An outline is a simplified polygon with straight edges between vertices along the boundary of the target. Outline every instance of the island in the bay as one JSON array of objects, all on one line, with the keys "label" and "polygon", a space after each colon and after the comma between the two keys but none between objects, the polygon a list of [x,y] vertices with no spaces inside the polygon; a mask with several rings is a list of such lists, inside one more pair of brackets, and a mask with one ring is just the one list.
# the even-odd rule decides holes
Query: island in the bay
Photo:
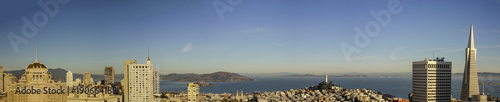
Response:
[{"label": "island in the bay", "polygon": [[250,78],[240,75],[236,73],[224,72],[221,71],[219,72],[204,74],[198,75],[200,74],[194,74],[190,73],[186,74],[180,74],[174,73],[166,75],[162,75],[160,78],[162,79],[160,80],[178,81],[183,82],[230,82],[249,81],[257,81],[254,79]]}]

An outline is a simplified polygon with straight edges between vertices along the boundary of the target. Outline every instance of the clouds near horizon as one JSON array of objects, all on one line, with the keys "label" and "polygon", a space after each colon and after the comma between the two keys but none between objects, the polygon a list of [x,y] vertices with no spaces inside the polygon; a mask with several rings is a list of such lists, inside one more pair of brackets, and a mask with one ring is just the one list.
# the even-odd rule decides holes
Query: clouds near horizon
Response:
[{"label": "clouds near horizon", "polygon": [[191,43],[187,43],[185,47],[180,51],[183,53],[185,53],[191,51],[193,49],[193,45]]}]

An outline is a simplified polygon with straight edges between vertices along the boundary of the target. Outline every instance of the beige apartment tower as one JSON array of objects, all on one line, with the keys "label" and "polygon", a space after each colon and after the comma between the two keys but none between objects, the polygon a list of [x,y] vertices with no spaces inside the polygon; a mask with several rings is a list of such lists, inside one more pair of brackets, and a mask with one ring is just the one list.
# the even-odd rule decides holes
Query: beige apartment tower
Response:
[{"label": "beige apartment tower", "polygon": [[413,61],[412,80],[412,91],[413,95],[412,102],[451,102],[451,74],[452,62],[444,61],[444,57],[442,58],[437,58],[433,60],[426,59],[423,61]]},{"label": "beige apartment tower", "polygon": [[129,70],[128,72],[129,68],[129,65],[133,64],[137,64],[137,60],[124,60],[124,77],[121,81],[123,87],[122,90],[123,88],[124,98],[124,102],[129,102],[129,95],[128,95],[130,87],[129,86],[129,80],[128,82],[129,78],[128,76]]},{"label": "beige apartment tower", "polygon": [[188,83],[187,91],[188,101],[189,102],[197,102],[198,100],[198,98],[197,98],[199,94],[199,88],[198,84],[190,83]]},{"label": "beige apartment tower", "polygon": [[127,101],[124,102],[152,102],[154,98],[153,95],[153,74],[152,67],[154,67],[150,64],[129,64],[128,73],[128,83],[126,83],[128,86],[128,93],[125,93],[128,97]]},{"label": "beige apartment tower", "polygon": [[137,64],[137,60],[125,60],[124,63],[124,78],[122,82],[123,86],[124,86],[123,91],[124,89],[124,102],[151,102],[156,101],[154,94],[156,93],[155,88],[156,90],[159,86],[160,85],[155,85],[155,75],[151,61],[148,54],[148,58],[146,64]]},{"label": "beige apartment tower", "polygon": [[5,90],[2,92],[8,92],[11,84],[15,84],[17,81],[18,80],[17,77],[10,73],[3,73],[3,87],[1,87]]},{"label": "beige apartment tower", "polygon": [[468,47],[466,48],[465,59],[464,73],[463,78],[461,94],[460,99],[465,101],[470,99],[476,95],[479,95],[479,89],[477,72],[476,55],[476,49],[474,45],[473,25],[471,23],[470,29],[470,33]]},{"label": "beige apartment tower", "polygon": [[0,87],[0,92],[6,92],[4,91],[4,87],[3,82],[4,84],[3,75],[3,68],[1,64],[0,65],[0,85],[1,89]]},{"label": "beige apartment tower", "polygon": [[84,86],[93,86],[94,84],[93,78],[92,78],[90,73],[86,72],[84,72],[83,80],[85,80],[83,82]]},{"label": "beige apartment tower", "polygon": [[114,83],[114,77],[115,71],[113,66],[106,66],[104,71],[105,73],[105,84],[103,85],[113,85]]}]

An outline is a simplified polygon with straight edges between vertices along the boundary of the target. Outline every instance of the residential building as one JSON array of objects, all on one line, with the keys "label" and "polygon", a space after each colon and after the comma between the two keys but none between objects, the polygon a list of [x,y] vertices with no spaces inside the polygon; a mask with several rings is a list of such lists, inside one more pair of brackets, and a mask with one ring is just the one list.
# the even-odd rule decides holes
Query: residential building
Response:
[{"label": "residential building", "polygon": [[93,78],[92,78],[90,73],[86,72],[84,72],[83,81],[84,79],[83,84],[84,82],[84,86],[93,86],[94,84]]},{"label": "residential building", "polygon": [[130,64],[128,69],[128,76],[129,82],[127,83],[128,85],[129,92],[126,94],[130,97],[128,97],[128,102],[152,102],[154,98],[153,97],[153,74],[152,67],[154,67],[150,64]]},{"label": "residential building", "polygon": [[160,85],[159,87],[160,83],[160,75],[158,70],[154,70],[153,73],[153,86],[154,84],[153,88],[154,94],[159,95],[161,95],[160,90]]},{"label": "residential building", "polygon": [[112,87],[107,85],[94,85],[90,87],[94,89],[105,89],[101,92],[97,93],[87,93],[73,92],[69,92],[67,99],[67,102],[122,102],[123,96],[124,95],[117,95],[113,94],[113,91],[106,89],[112,89]]},{"label": "residential building", "polygon": [[158,85],[154,85],[154,73],[153,66],[150,59],[148,53],[148,58],[146,64],[139,64],[134,60],[125,60],[124,63],[124,67],[125,73],[123,82],[124,98],[124,102],[148,102],[159,101],[158,99],[154,97],[155,93],[154,89],[159,87],[159,82]]},{"label": "residential building", "polygon": [[128,73],[129,73],[128,69],[129,71],[129,65],[133,64],[137,64],[137,60],[124,60],[124,77],[121,81],[123,89],[124,97],[124,102],[129,102],[129,95],[128,95],[130,87],[129,86],[129,81],[128,83],[129,78]]},{"label": "residential building", "polygon": [[115,71],[113,66],[106,66],[104,71],[105,75],[104,74],[105,78],[105,85],[112,85],[114,84],[114,80],[115,76],[114,78]]},{"label": "residential building", "polygon": [[190,83],[188,83],[187,91],[188,101],[189,102],[197,102],[198,100],[199,91],[199,87],[198,84]]},{"label": "residential building", "polygon": [[76,78],[74,82],[73,81],[73,86],[77,86],[82,85],[82,80],[80,78]]},{"label": "residential building", "polygon": [[18,80],[17,77],[10,73],[3,73],[3,80],[2,84],[3,84],[2,88],[4,89],[4,92],[8,92],[9,88],[10,90],[10,85],[15,84],[17,81]]},{"label": "residential building", "polygon": [[103,93],[99,93],[99,94],[92,95],[88,95],[88,97],[83,97],[79,96],[73,97],[69,97],[67,98],[67,102],[121,102],[122,100],[122,96],[120,95],[115,95]]},{"label": "residential building", "polygon": [[3,75],[3,68],[1,64],[0,65],[0,92],[6,92],[4,91],[3,82],[4,84]]}]

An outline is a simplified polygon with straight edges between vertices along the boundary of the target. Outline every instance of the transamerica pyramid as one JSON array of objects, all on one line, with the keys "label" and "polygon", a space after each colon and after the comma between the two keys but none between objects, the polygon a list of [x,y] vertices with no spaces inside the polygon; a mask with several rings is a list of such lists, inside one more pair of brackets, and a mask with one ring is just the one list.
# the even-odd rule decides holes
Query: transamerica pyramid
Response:
[{"label": "transamerica pyramid", "polygon": [[473,30],[473,26],[471,23],[470,30],[470,34],[468,46],[466,49],[466,53],[464,71],[463,80],[461,94],[461,100],[467,100],[475,95],[479,95],[478,77],[477,74],[476,55],[476,49],[474,46],[474,39]]}]

